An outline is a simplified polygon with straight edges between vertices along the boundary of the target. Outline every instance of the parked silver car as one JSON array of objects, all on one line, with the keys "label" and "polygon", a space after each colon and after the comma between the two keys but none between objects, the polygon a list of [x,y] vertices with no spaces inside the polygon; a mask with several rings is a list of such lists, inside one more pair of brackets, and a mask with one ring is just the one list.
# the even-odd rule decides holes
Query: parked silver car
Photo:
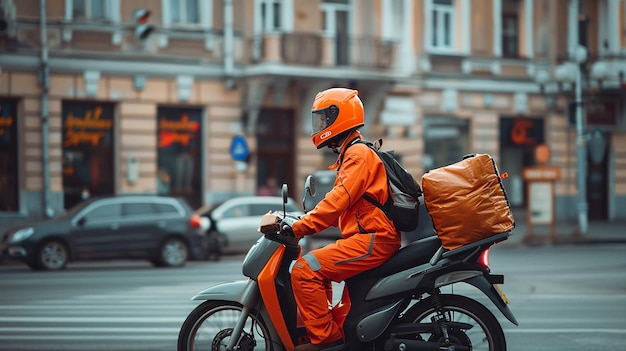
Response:
[{"label": "parked silver car", "polygon": [[[209,256],[218,259],[221,253],[245,253],[258,239],[262,234],[257,231],[262,216],[269,211],[283,211],[282,197],[275,196],[247,196],[234,198],[209,206],[203,206],[194,212],[204,218],[202,226],[206,229],[209,238]],[[286,208],[287,212],[303,214],[302,210],[293,199],[289,199]]]}]

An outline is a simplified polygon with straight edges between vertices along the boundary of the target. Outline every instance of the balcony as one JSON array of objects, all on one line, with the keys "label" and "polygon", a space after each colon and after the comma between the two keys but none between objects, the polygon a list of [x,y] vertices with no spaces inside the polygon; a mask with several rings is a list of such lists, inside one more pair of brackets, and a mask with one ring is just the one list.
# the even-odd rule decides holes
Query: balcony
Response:
[{"label": "balcony", "polygon": [[298,66],[321,67],[348,67],[358,69],[366,69],[389,70],[394,67],[397,49],[396,43],[371,37],[351,37],[345,36],[327,37],[312,33],[272,33],[252,37],[250,43],[249,64],[257,64],[267,62],[272,62]]}]

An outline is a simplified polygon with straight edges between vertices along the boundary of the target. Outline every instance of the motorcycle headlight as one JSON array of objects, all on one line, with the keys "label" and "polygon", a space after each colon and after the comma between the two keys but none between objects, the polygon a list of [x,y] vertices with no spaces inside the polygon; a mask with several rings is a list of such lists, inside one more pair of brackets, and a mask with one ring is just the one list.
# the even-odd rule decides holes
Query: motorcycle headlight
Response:
[{"label": "motorcycle headlight", "polygon": [[15,243],[28,239],[34,233],[34,229],[31,227],[27,227],[29,228],[24,228],[17,231],[11,236],[10,241],[11,243]]}]

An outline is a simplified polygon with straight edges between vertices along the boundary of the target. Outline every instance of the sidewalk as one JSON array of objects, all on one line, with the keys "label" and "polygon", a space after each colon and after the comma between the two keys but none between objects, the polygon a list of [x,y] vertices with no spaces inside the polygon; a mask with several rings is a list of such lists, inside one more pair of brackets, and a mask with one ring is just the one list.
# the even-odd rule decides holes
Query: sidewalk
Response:
[{"label": "sidewalk", "polygon": [[538,226],[532,226],[532,233],[530,233],[525,210],[518,209],[513,211],[516,226],[511,236],[505,241],[500,244],[503,245],[514,246],[527,245],[531,246],[538,245],[546,245],[551,244],[555,245],[568,244],[586,244],[609,243],[626,243],[626,220],[604,221],[589,221],[588,230],[586,234],[582,235],[578,233],[578,224],[576,220],[562,221],[558,221],[555,223],[553,236],[550,232],[550,226],[546,225]]}]

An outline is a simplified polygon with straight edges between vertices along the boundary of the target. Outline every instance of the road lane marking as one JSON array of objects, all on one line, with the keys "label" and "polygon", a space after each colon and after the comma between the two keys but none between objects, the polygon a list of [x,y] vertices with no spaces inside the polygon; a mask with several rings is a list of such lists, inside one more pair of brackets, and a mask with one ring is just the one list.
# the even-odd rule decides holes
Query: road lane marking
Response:
[{"label": "road lane marking", "polygon": [[576,328],[572,329],[566,328],[525,328],[511,329],[507,328],[503,330],[505,334],[571,334],[597,333],[614,334],[626,334],[626,329],[599,328]]}]

